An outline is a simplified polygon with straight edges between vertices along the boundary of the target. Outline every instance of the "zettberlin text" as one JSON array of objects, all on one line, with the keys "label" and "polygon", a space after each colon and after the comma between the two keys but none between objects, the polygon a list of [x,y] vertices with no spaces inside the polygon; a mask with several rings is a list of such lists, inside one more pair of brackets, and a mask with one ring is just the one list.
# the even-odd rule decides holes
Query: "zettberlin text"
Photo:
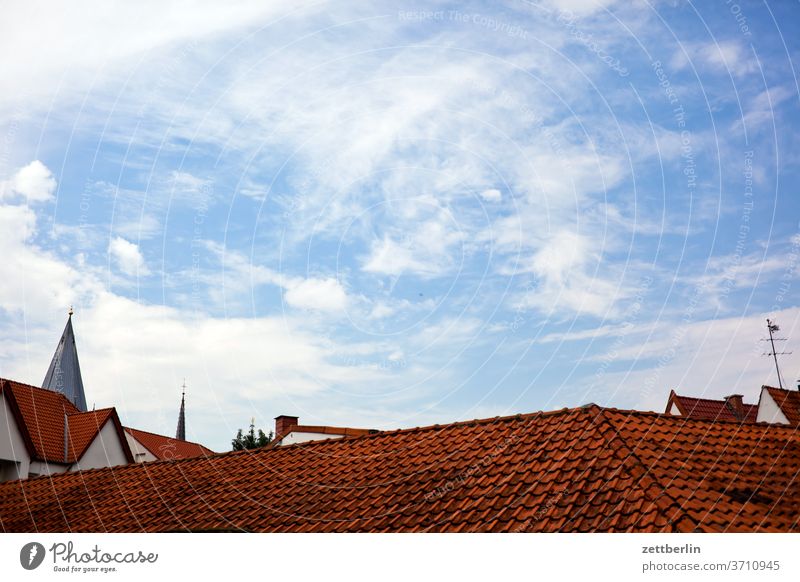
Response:
[{"label": "zettberlin text", "polygon": [[642,546],[642,553],[657,553],[661,554],[668,553],[701,553],[701,548],[692,544],[686,544],[682,546],[659,545],[661,546]]}]

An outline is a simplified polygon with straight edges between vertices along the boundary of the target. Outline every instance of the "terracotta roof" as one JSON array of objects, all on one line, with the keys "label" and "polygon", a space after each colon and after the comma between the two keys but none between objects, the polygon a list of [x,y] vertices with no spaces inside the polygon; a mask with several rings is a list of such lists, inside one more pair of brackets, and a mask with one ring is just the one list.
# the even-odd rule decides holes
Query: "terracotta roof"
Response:
[{"label": "terracotta roof", "polygon": [[773,399],[789,422],[791,426],[800,426],[800,391],[796,390],[784,390],[768,386],[763,386]]},{"label": "terracotta roof", "polygon": [[10,393],[21,415],[21,430],[27,434],[33,446],[32,456],[40,460],[64,464],[64,419],[65,415],[81,413],[63,394],[40,388],[8,380],[1,380],[0,385],[0,390]]},{"label": "terracotta roof", "polygon": [[131,435],[159,460],[169,460],[184,459],[202,456],[207,456],[215,454],[214,452],[200,444],[156,434],[128,427],[123,429]]},{"label": "terracotta roof", "polygon": [[800,531],[800,434],[790,426],[705,420],[592,407],[468,422],[222,454],[178,461],[149,463],[71,473],[0,484],[0,528],[6,531],[280,531],[284,532],[523,531]]},{"label": "terracotta roof", "polygon": [[[116,425],[124,451],[130,462],[134,462],[121,431],[121,425],[114,409],[110,408],[86,412],[81,412],[61,393],[9,380],[0,379],[0,391],[8,395],[11,406],[32,458],[58,464],[72,464],[80,459],[106,422],[110,420]],[[68,450],[65,458],[65,414],[68,431]]]},{"label": "terracotta roof", "polygon": [[[666,410],[668,413],[673,403],[674,403],[683,416],[702,419],[715,420],[738,420],[734,412],[725,400],[718,400],[690,397],[678,395],[672,390],[670,396]],[[743,404],[744,417],[742,422],[756,422],[758,413],[758,405],[748,404]]]},{"label": "terracotta roof", "polygon": [[320,426],[304,425],[292,425],[287,433],[276,438],[272,441],[271,445],[274,446],[278,444],[287,436],[293,432],[299,432],[317,434],[321,434],[340,435],[344,437],[361,436],[365,436],[379,431],[372,429],[361,429],[345,427]]}]

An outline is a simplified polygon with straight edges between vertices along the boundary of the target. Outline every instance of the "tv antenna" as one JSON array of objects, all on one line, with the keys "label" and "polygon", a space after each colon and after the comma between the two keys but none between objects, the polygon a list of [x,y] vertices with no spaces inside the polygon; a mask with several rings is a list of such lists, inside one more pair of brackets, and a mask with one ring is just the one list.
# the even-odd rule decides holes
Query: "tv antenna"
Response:
[{"label": "tv antenna", "polygon": [[768,318],[766,320],[769,335],[769,339],[763,339],[760,341],[769,341],[771,346],[771,352],[762,353],[765,356],[772,356],[774,360],[778,379],[779,387],[783,389],[781,376],[778,362],[777,355],[788,355],[793,352],[777,352],[775,346],[775,341],[787,341],[787,338],[777,338],[773,336],[773,332],[776,332],[780,330],[779,326]]}]

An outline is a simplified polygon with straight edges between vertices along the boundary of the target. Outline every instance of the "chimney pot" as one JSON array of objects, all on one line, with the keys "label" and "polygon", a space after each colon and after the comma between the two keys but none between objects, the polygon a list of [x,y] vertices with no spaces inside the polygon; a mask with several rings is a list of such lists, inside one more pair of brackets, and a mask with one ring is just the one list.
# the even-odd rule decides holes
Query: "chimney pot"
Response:
[{"label": "chimney pot", "polygon": [[733,413],[736,419],[740,421],[744,419],[744,413],[743,396],[738,394],[732,394],[734,395],[725,396],[725,400],[726,404]]},{"label": "chimney pot", "polygon": [[275,418],[275,439],[280,438],[291,431],[296,426],[299,424],[299,417],[293,416],[281,415]]}]

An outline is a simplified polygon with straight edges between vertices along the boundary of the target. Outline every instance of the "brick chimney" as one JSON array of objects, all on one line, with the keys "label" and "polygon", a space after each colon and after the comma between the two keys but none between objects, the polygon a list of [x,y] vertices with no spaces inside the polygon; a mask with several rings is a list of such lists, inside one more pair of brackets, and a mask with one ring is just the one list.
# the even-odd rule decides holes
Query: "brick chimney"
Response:
[{"label": "brick chimney", "polygon": [[275,418],[275,439],[280,438],[292,430],[299,422],[299,417],[283,415],[281,415]]},{"label": "brick chimney", "polygon": [[735,394],[733,395],[725,396],[725,401],[726,405],[733,413],[737,420],[744,420],[744,415],[743,396],[741,395]]}]

